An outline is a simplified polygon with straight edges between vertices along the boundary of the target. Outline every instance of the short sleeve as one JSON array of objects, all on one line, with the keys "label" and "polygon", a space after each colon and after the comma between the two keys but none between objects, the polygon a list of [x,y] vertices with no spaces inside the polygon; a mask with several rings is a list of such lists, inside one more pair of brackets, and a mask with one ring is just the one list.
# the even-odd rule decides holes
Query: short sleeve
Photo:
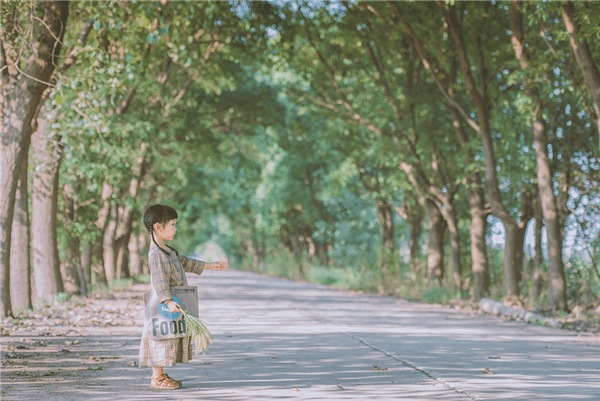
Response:
[{"label": "short sleeve", "polygon": [[181,264],[185,272],[194,273],[200,275],[203,271],[206,263],[202,261],[194,259],[188,258],[184,256],[179,255],[178,257]]},{"label": "short sleeve", "polygon": [[148,264],[151,275],[152,284],[157,295],[158,301],[161,303],[171,299],[173,299],[169,289],[170,281],[170,274],[171,265],[167,256],[161,251],[151,253],[148,258]]}]

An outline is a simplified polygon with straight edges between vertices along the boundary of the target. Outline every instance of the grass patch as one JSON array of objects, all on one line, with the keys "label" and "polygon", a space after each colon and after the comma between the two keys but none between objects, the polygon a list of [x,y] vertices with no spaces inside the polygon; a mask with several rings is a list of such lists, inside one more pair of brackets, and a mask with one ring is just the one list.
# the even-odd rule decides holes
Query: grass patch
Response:
[{"label": "grass patch", "polygon": [[255,266],[248,260],[243,260],[235,266],[242,270],[251,270],[267,275],[312,282],[329,286],[335,288],[394,297],[408,300],[409,301],[448,305],[452,299],[458,298],[449,288],[438,285],[433,285],[424,278],[418,277],[406,267],[397,264],[384,272],[374,263],[366,263],[362,266],[328,267],[312,264],[306,256],[296,257],[286,250],[278,252],[267,256],[263,262]]},{"label": "grass patch", "polygon": [[443,287],[432,287],[428,288],[423,288],[421,295],[421,301],[428,303],[444,304],[448,304],[449,301],[454,298],[454,295],[447,289]]}]

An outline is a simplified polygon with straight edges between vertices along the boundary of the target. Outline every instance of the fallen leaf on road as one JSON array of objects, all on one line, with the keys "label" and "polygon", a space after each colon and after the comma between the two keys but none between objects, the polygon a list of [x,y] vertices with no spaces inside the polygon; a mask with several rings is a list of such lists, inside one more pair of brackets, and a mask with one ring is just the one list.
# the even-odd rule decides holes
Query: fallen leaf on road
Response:
[{"label": "fallen leaf on road", "polygon": [[501,357],[499,356],[492,356],[488,357],[488,359],[501,359]]},{"label": "fallen leaf on road", "polygon": [[344,389],[338,382],[337,386],[338,390],[344,390]]},{"label": "fallen leaf on road", "polygon": [[490,369],[486,367],[484,370],[479,370],[482,372],[488,374],[496,374],[502,370],[506,365],[503,366],[503,367],[496,371],[495,372],[490,370]]},{"label": "fallen leaf on road", "polygon": [[300,388],[295,388],[291,391],[301,391]]},{"label": "fallen leaf on road", "polygon": [[388,370],[388,368],[379,367],[376,365],[372,365],[373,367],[372,371],[373,370]]}]

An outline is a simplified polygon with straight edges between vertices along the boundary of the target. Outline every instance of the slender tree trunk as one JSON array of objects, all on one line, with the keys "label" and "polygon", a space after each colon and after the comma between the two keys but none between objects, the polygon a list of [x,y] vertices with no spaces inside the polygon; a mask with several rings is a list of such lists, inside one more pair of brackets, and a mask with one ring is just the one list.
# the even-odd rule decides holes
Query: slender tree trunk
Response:
[{"label": "slender tree trunk", "polygon": [[44,115],[38,118],[38,128],[32,137],[34,174],[33,175],[31,232],[33,272],[36,284],[35,295],[36,303],[39,299],[50,303],[56,294],[65,291],[61,274],[57,240],[58,188],[59,171],[63,150],[61,141],[47,127],[48,122]]},{"label": "slender tree trunk", "polygon": [[[66,295],[81,295],[86,296],[86,288],[81,265],[80,244],[80,238],[76,235],[69,235],[69,240],[65,250],[65,258],[61,264],[61,272]],[[77,189],[68,185],[63,186],[63,197],[64,205],[63,226],[69,231],[72,226],[77,220]]]},{"label": "slender tree trunk", "polygon": [[391,279],[390,274],[390,269],[394,264],[396,248],[394,240],[394,229],[392,209],[391,205],[383,199],[379,198],[376,203],[377,210],[381,228],[382,245],[380,258],[380,266],[383,278],[383,286],[386,292],[390,290]]},{"label": "slender tree trunk", "polygon": [[85,285],[87,290],[88,286],[92,283],[91,276],[92,278],[92,249],[91,244],[86,240],[81,247],[81,262],[83,276]]},{"label": "slender tree trunk", "polygon": [[118,221],[118,207],[116,201],[109,201],[110,209],[108,224],[104,233],[102,242],[104,269],[106,279],[109,283],[116,278],[116,270],[117,256],[115,240],[116,232]]},{"label": "slender tree trunk", "polygon": [[444,235],[447,224],[437,206],[434,202],[429,199],[425,199],[423,205],[427,221],[428,230],[427,247],[428,251],[427,260],[427,278],[430,280],[438,280],[440,283],[444,277]]},{"label": "slender tree trunk", "polygon": [[119,209],[121,210],[119,221],[119,225],[117,231],[115,243],[115,252],[117,253],[116,272],[116,278],[129,278],[131,274],[130,271],[130,260],[128,248],[129,243],[133,226],[134,210],[125,206]]},{"label": "slender tree trunk", "polygon": [[393,220],[392,209],[391,205],[383,199],[378,199],[376,207],[377,205],[378,216],[380,223],[381,227],[382,245],[387,249],[393,252],[395,250],[394,233],[394,227]]},{"label": "slender tree trunk", "polygon": [[[57,63],[68,16],[68,1],[42,2],[38,6],[44,8],[42,19],[32,20],[31,40],[24,38],[19,38],[21,42],[29,41],[31,48],[36,49],[24,63],[23,73],[8,64],[6,54],[18,54],[17,43],[3,40],[0,44],[0,77],[1,81],[0,102],[0,136],[2,140],[0,144],[0,183],[0,313],[4,316],[9,316],[11,312],[10,279],[10,258],[12,223],[19,173],[23,159],[27,157],[25,146],[32,132],[32,124],[44,91]],[[3,12],[1,26],[5,25]]]},{"label": "slender tree trunk", "polygon": [[404,219],[409,228],[410,233],[409,238],[409,269],[413,272],[418,273],[421,268],[419,263],[420,249],[420,245],[419,243],[423,228],[423,207],[415,203],[409,201],[405,200],[401,207],[394,207],[399,216]]},{"label": "slender tree trunk", "polygon": [[149,275],[149,269],[147,257],[148,253],[149,245],[149,236],[145,230],[142,230],[138,237],[138,241],[140,252],[140,259],[141,270],[144,275]]},{"label": "slender tree trunk", "polygon": [[567,310],[566,283],[562,251],[563,247],[562,228],[560,222],[558,210],[554,193],[550,161],[548,156],[547,135],[544,122],[540,112],[533,128],[538,170],[538,184],[540,193],[541,203],[548,240],[548,261],[549,283],[549,297],[554,309]]},{"label": "slender tree trunk", "polygon": [[[18,188],[16,194],[12,233],[10,260],[10,290],[13,315],[16,315],[16,311],[22,312],[32,308],[31,285],[30,272],[31,268],[30,257],[30,243],[28,193],[28,159],[26,156],[23,160],[19,174]],[[29,149],[29,139],[25,148]]]},{"label": "slender tree trunk", "polygon": [[[259,259],[260,263],[264,262],[266,255],[267,249],[266,240],[266,236],[264,230],[260,230],[259,239]],[[320,249],[319,253],[319,257],[321,262],[323,266],[327,266],[329,264],[329,260],[327,248],[327,244],[317,243],[318,248]]]},{"label": "slender tree trunk", "polygon": [[113,187],[104,181],[101,195],[101,199],[104,204],[98,212],[98,216],[96,222],[96,226],[100,233],[98,237],[92,245],[92,252],[99,264],[93,266],[93,270],[95,274],[96,281],[101,284],[107,284],[107,278],[105,273],[104,260],[104,250],[103,246],[104,242],[104,236],[110,220],[110,213],[111,203],[110,199],[114,191]]},{"label": "slender tree trunk", "polygon": [[519,259],[521,268],[516,272],[518,275],[517,282],[521,282],[524,277],[524,269],[525,259],[524,255],[525,239],[526,230],[529,222],[534,216],[534,198],[529,188],[525,187],[521,192],[521,211],[520,220],[518,224],[517,241],[521,244],[517,249],[517,255],[514,257]]},{"label": "slender tree trunk", "polygon": [[520,268],[518,268],[522,263],[522,252],[519,252],[519,247],[522,247],[522,241],[519,237],[519,228],[518,224],[511,224],[505,223],[504,226],[505,230],[504,263],[505,289],[505,297],[518,297],[520,293],[518,280]]},{"label": "slender tree trunk", "polygon": [[[117,231],[117,237],[116,242],[118,255],[117,256],[117,277],[122,278],[126,278],[130,277],[130,261],[128,247],[130,240],[133,227],[135,211],[134,207],[123,206],[119,225]],[[128,195],[135,201],[138,197],[140,191],[142,180],[146,173],[147,167],[145,164],[146,144],[142,143],[137,159],[133,177],[130,182]]]},{"label": "slender tree trunk", "polygon": [[[546,123],[542,114],[543,102],[534,82],[524,81],[525,92],[536,104],[532,114],[531,126],[536,155],[538,185],[542,209],[547,232],[548,244],[549,299],[555,309],[567,310],[566,285],[562,252],[562,231],[552,177],[551,165],[548,152],[548,137]],[[522,26],[522,16],[517,7],[517,2],[513,0],[511,6],[511,24],[513,48],[522,70],[527,72],[530,56],[525,45],[525,36]],[[565,5],[563,9],[565,14],[569,14],[569,6]],[[580,46],[572,40],[571,45],[575,44],[574,51],[577,55],[575,47]],[[599,74],[598,88],[600,96],[600,76]],[[598,69],[594,68],[597,74]]]},{"label": "slender tree trunk", "polygon": [[420,240],[423,227],[423,217],[421,213],[419,213],[419,217],[411,218],[408,222],[410,232],[409,241],[409,267],[411,271],[416,272],[420,271],[419,258],[421,253]]},{"label": "slender tree trunk", "polygon": [[133,232],[129,239],[128,250],[130,262],[130,273],[131,277],[135,277],[141,274],[142,270],[140,252],[138,240],[139,240],[139,236],[134,233]]},{"label": "slender tree trunk", "polygon": [[[317,242],[315,243],[316,247],[316,252],[319,259],[319,264],[322,266],[328,266],[329,264],[329,260],[327,250],[327,244],[321,243],[322,242]],[[262,256],[263,251],[262,253],[261,251],[261,262],[264,260],[264,256]]]},{"label": "slender tree trunk", "polygon": [[569,40],[577,63],[583,76],[584,80],[590,91],[596,113],[596,121],[598,133],[600,136],[600,71],[598,68],[598,64],[593,58],[588,44],[584,36],[580,34],[580,29],[575,16],[575,7],[573,2],[570,1],[563,4],[562,13],[569,36]]},{"label": "slender tree trunk", "polygon": [[[121,235],[117,237],[114,243],[115,247],[116,258],[115,275],[116,278],[129,278],[131,274],[130,271],[130,259],[128,249],[129,242],[131,235],[131,229],[130,223],[126,221],[124,224],[125,226],[125,230]],[[127,210],[126,212],[118,214],[124,214],[123,218],[129,220],[129,214]],[[118,220],[122,221],[122,219]]]},{"label": "slender tree trunk", "polygon": [[534,270],[533,278],[534,284],[533,298],[536,300],[540,297],[543,284],[543,276],[542,272],[543,264],[542,238],[543,216],[539,200],[536,200],[535,205],[535,247]]},{"label": "slender tree trunk", "polygon": [[[485,237],[487,229],[487,214],[484,209],[484,197],[482,185],[475,187],[467,191],[470,210],[471,220],[470,236],[471,242],[471,252],[473,279],[473,296],[476,303],[489,292],[490,282],[490,276],[487,255],[487,246],[485,241]],[[471,185],[473,185],[473,179],[471,179]],[[475,181],[480,183],[480,179]]]},{"label": "slender tree trunk", "polygon": [[245,256],[246,256],[250,255],[252,259],[252,271],[256,270],[257,266],[256,261],[256,253],[254,249],[253,242],[249,237],[248,239],[246,239],[245,247],[246,253],[245,251]]},{"label": "slender tree trunk", "polygon": [[390,268],[394,261],[395,250],[393,217],[391,205],[383,199],[379,198],[376,204],[381,228],[382,246],[382,250],[380,263],[384,281],[384,286],[388,289],[388,285],[390,280],[389,273]]},{"label": "slender tree trunk", "polygon": [[[254,221],[252,221],[251,232],[251,236],[253,261],[254,267],[258,267],[260,260],[260,248],[257,234]],[[309,257],[312,257],[314,253],[314,244],[309,236],[308,240],[312,242],[309,243]],[[313,249],[311,253],[311,245]]]},{"label": "slender tree trunk", "polygon": [[461,294],[462,289],[462,280],[461,278],[462,274],[461,251],[460,238],[458,224],[458,218],[456,214],[456,211],[453,207],[451,210],[447,210],[448,217],[447,222],[450,235],[451,249],[451,256],[452,278],[455,293]]}]

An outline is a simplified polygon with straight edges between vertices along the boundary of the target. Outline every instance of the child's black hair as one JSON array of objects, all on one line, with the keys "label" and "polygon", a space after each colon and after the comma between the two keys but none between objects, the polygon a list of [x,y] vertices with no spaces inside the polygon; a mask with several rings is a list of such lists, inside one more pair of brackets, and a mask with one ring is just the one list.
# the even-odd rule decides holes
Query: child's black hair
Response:
[{"label": "child's black hair", "polygon": [[[168,253],[158,245],[154,237],[154,224],[158,223],[164,226],[170,221],[178,218],[177,212],[172,208],[168,206],[160,204],[156,204],[151,206],[146,209],[143,218],[143,222],[144,226],[151,234],[152,240],[156,245],[162,251],[166,254]],[[169,248],[174,251],[175,251],[178,256],[178,253],[176,249],[165,244]]]}]

